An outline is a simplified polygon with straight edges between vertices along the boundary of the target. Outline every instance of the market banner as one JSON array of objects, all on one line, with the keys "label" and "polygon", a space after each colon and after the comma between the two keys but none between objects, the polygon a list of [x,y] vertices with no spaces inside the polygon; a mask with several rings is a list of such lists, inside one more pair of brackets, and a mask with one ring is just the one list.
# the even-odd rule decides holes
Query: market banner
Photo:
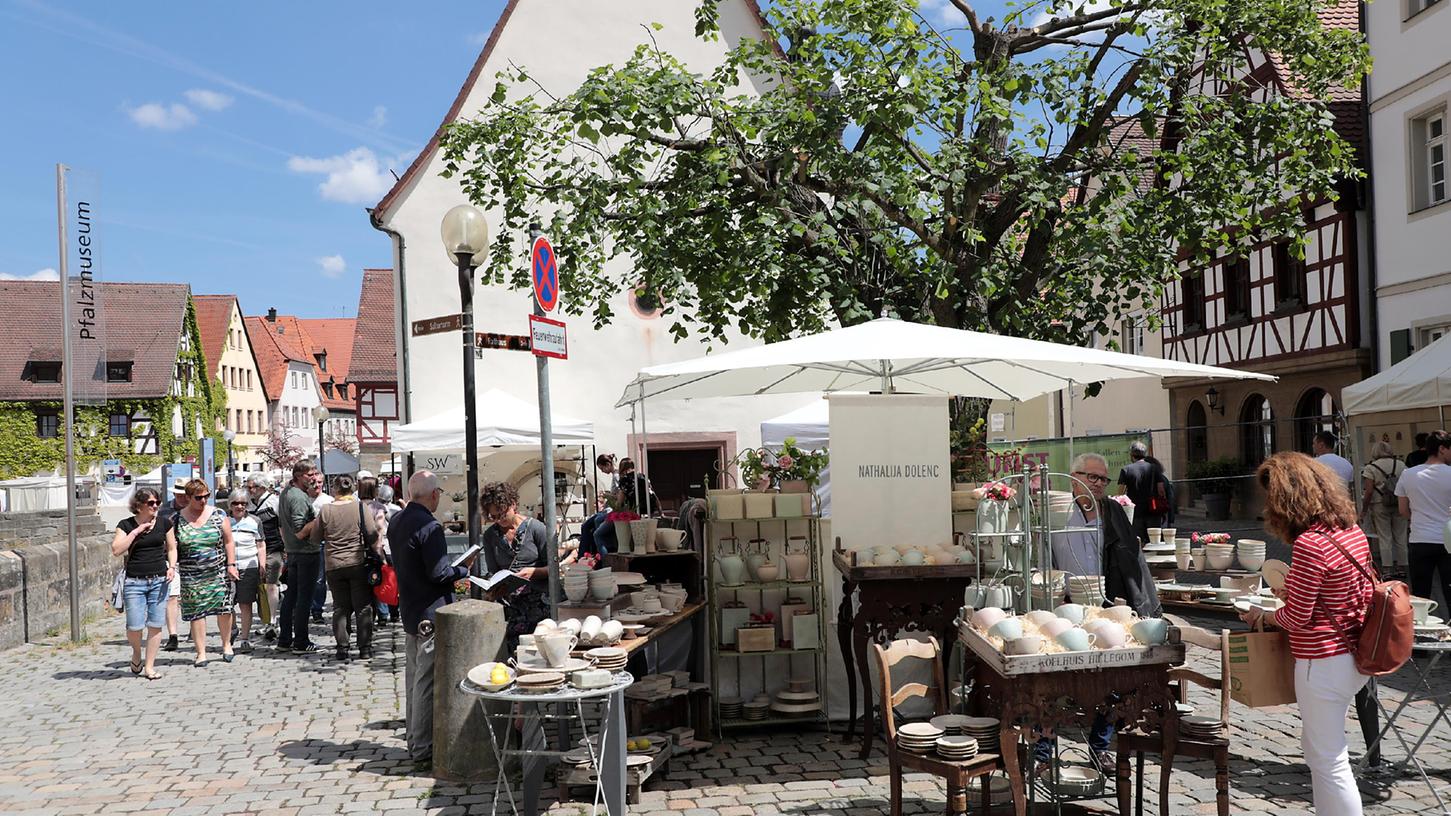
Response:
[{"label": "market banner", "polygon": [[833,530],[848,550],[906,543],[936,546],[949,545],[952,537],[951,494],[951,471],[949,460],[948,403],[946,396],[833,394],[828,396],[833,516]]},{"label": "market banner", "polygon": [[[994,479],[1021,472],[1024,460],[1046,467],[1051,472],[1068,474],[1072,458],[1069,453],[1069,440],[1065,438],[1035,440],[990,442],[987,446],[988,469]],[[1089,452],[1102,454],[1107,461],[1110,478],[1116,482],[1119,470],[1130,463],[1129,448],[1135,440],[1149,444],[1151,440],[1146,432],[1075,438],[1072,443],[1073,455]],[[1117,492],[1111,488],[1109,492]]]},{"label": "market banner", "polygon": [[64,330],[68,335],[70,357],[65,366],[75,405],[103,405],[107,402],[108,363],[106,351],[105,311],[100,287],[101,275],[99,233],[97,229],[101,180],[95,174],[60,165],[59,187],[61,243],[61,295],[63,302]]}]

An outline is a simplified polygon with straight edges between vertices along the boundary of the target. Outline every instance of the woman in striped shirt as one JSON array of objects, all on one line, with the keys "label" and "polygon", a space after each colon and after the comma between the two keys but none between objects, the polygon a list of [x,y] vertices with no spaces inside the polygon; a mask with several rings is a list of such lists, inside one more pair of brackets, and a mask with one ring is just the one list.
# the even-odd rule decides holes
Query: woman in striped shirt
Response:
[{"label": "woman in striped shirt", "polygon": [[[1286,604],[1273,615],[1272,623],[1287,632],[1295,666],[1295,688],[1302,721],[1302,750],[1311,772],[1314,808],[1322,816],[1359,816],[1362,812],[1361,799],[1350,767],[1345,728],[1349,704],[1368,679],[1356,669],[1350,646],[1359,638],[1373,587],[1349,559],[1369,569],[1370,551],[1366,537],[1356,523],[1355,506],[1339,477],[1331,469],[1298,452],[1276,453],[1261,465],[1256,476],[1266,493],[1264,517],[1268,530],[1293,544],[1291,566],[1283,588],[1277,593]],[[1261,612],[1253,607],[1240,617],[1248,623],[1259,623]]]}]

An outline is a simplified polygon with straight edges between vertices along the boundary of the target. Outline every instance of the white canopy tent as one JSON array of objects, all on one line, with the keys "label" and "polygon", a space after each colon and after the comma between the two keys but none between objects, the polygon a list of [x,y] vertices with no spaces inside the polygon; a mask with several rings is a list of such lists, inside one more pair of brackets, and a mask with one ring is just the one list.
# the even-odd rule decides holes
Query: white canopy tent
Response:
[{"label": "white canopy tent", "polygon": [[[808,450],[826,448],[829,443],[829,407],[826,399],[820,399],[780,416],[762,422],[760,428],[763,447],[774,449],[781,447],[787,438],[793,438],[799,446]],[[823,471],[815,490],[822,516],[830,517],[830,464]]]},{"label": "white canopy tent", "polygon": [[1344,412],[1349,415],[1427,408],[1435,408],[1441,411],[1444,422],[1444,408],[1451,404],[1451,335],[1446,335],[1393,366],[1361,382],[1342,389],[1341,398]]},{"label": "white canopy tent", "polygon": [[[540,444],[540,420],[538,406],[497,389],[491,389],[476,396],[477,423],[476,443],[481,448],[512,446],[529,446],[537,448]],[[419,451],[453,451],[465,448],[465,411],[460,407],[428,418],[395,427],[391,433],[392,450],[396,453]],[[589,422],[555,414],[550,418],[555,445],[586,445],[594,442],[593,424]]]}]

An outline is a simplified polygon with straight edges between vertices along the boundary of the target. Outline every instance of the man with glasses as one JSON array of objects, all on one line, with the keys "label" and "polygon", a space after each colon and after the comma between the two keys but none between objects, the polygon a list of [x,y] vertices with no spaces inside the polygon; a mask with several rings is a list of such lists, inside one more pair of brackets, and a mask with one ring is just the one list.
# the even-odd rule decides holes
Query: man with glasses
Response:
[{"label": "man with glasses", "polygon": [[421,766],[431,763],[433,744],[433,618],[438,608],[454,601],[454,584],[468,577],[472,557],[458,566],[452,565],[443,528],[435,516],[443,492],[434,473],[424,470],[413,473],[408,483],[409,504],[389,522],[387,534],[398,584],[400,610],[405,633],[406,739],[410,757]]},{"label": "man with glasses", "polygon": [[311,462],[303,461],[294,466],[292,481],[279,498],[279,524],[287,566],[287,586],[280,605],[277,651],[307,655],[316,654],[318,646],[311,642],[308,626],[309,609],[321,569],[321,547],[311,539],[317,516],[309,492],[312,486],[315,468]]}]

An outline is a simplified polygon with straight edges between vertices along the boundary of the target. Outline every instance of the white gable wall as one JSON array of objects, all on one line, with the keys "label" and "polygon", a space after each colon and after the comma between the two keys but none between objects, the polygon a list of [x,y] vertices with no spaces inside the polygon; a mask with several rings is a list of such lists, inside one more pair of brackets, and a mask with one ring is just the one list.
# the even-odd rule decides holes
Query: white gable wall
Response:
[{"label": "white gable wall", "polygon": [[[479,110],[493,91],[495,74],[511,65],[522,66],[552,93],[565,94],[575,89],[591,69],[603,64],[624,62],[637,45],[652,37],[664,48],[703,74],[721,63],[727,50],[742,37],[759,36],[757,20],[745,1],[722,8],[722,41],[706,43],[693,36],[695,3],[676,0],[518,0],[460,113],[465,117]],[[462,399],[461,348],[458,332],[419,337],[408,336],[412,321],[460,312],[456,270],[447,262],[438,233],[445,211],[466,201],[455,180],[440,179],[441,160],[431,155],[381,219],[386,228],[403,236],[402,253],[395,240],[395,269],[402,270],[400,305],[400,358],[407,369],[407,417],[419,420],[458,405]],[[699,356],[707,347],[696,339],[675,343],[668,331],[669,319],[644,320],[634,314],[623,295],[613,301],[614,324],[595,331],[587,318],[569,318],[569,360],[550,362],[552,397],[555,412],[593,421],[601,450],[623,450],[629,430],[629,411],[612,406],[640,367]],[[759,445],[759,423],[815,398],[807,395],[684,402],[657,401],[647,407],[650,433],[735,431],[739,447]],[[536,399],[535,361],[531,354],[488,350],[477,363],[477,388],[500,388],[529,401]],[[475,293],[475,330],[525,334],[532,301],[529,292],[487,287]],[[629,259],[616,259],[609,269],[622,274],[630,268]],[[733,336],[730,348],[752,342]],[[650,22],[663,23],[663,31],[649,29]],[[491,227],[496,229],[501,219],[491,213]]]}]

